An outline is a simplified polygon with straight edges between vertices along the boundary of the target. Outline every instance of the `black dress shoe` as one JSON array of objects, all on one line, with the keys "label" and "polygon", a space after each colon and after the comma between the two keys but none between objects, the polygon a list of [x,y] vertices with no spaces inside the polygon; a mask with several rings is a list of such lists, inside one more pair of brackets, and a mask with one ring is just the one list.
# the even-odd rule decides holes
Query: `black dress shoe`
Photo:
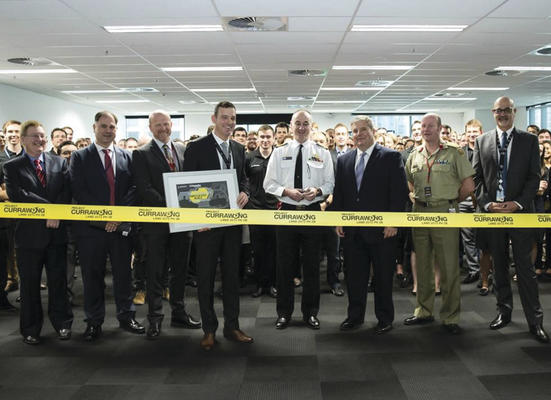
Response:
[{"label": "black dress shoe", "polygon": [[502,328],[506,326],[511,320],[511,316],[510,314],[506,314],[499,312],[494,320],[490,323],[489,327],[493,330],[497,330]]},{"label": "black dress shoe", "polygon": [[201,328],[201,322],[197,320],[196,320],[189,314],[185,314],[181,316],[172,316],[171,321],[171,326],[176,327],[181,327],[189,329],[197,329]]},{"label": "black dress shoe", "polygon": [[532,333],[536,339],[537,340],[542,343],[549,343],[550,340],[549,337],[543,328],[541,324],[536,324],[538,325],[534,325],[530,326],[530,333]]},{"label": "black dress shoe", "polygon": [[40,343],[40,340],[38,336],[35,336],[29,335],[24,337],[23,338],[23,342],[30,345],[36,345]]},{"label": "black dress shoe", "polygon": [[251,297],[256,298],[260,297],[264,293],[264,289],[262,287],[258,287],[257,290],[252,293],[251,292]]},{"label": "black dress shoe", "polygon": [[145,333],[145,329],[143,325],[138,322],[133,318],[128,318],[130,319],[119,321],[120,328],[121,328],[126,331],[135,334],[143,334]]},{"label": "black dress shoe", "polygon": [[364,322],[356,321],[352,320],[347,318],[341,323],[340,328],[341,331],[348,331],[358,329],[363,323]]},{"label": "black dress shoe", "polygon": [[312,316],[308,317],[304,317],[304,322],[306,322],[307,326],[311,328],[311,329],[318,330],[320,329],[320,324],[318,318],[315,316]]},{"label": "black dress shoe", "polygon": [[287,328],[292,318],[288,317],[281,316],[277,318],[275,326],[277,330],[278,329],[281,330]]},{"label": "black dress shoe", "polygon": [[158,322],[151,322],[148,328],[146,333],[147,339],[153,340],[159,337],[161,332],[161,321],[156,321]]},{"label": "black dress shoe", "polygon": [[463,284],[468,284],[476,282],[479,279],[480,275],[478,272],[469,272],[462,281]]},{"label": "black dress shoe", "polygon": [[185,285],[188,286],[196,288],[198,285],[198,284],[197,280],[192,278],[187,278],[186,281]]},{"label": "black dress shoe", "polygon": [[335,284],[330,290],[331,294],[338,297],[342,297],[345,293],[340,284]]},{"label": "black dress shoe", "polygon": [[94,341],[98,339],[101,335],[102,330],[101,325],[87,325],[87,327],[83,335],[84,340],[89,341]]},{"label": "black dress shoe", "polygon": [[273,298],[277,298],[277,295],[278,293],[276,288],[272,286],[271,288],[270,286],[269,292],[269,296]]},{"label": "black dress shoe", "polygon": [[393,329],[393,325],[390,323],[383,323],[379,322],[374,329],[376,334],[379,335],[386,333]]},{"label": "black dress shoe", "polygon": [[479,291],[479,295],[482,296],[487,296],[489,293],[489,288],[485,287],[481,287]]},{"label": "black dress shoe", "polygon": [[69,340],[71,337],[71,333],[72,335],[71,329],[67,328],[63,328],[58,331],[58,339],[61,340]]},{"label": "black dress shoe", "polygon": [[444,330],[453,335],[457,335],[462,333],[462,331],[461,327],[457,324],[451,323],[453,324],[443,324],[442,326]]},{"label": "black dress shoe", "polygon": [[433,316],[425,317],[418,317],[414,315],[405,319],[404,322],[405,325],[419,325],[431,323],[435,320]]}]

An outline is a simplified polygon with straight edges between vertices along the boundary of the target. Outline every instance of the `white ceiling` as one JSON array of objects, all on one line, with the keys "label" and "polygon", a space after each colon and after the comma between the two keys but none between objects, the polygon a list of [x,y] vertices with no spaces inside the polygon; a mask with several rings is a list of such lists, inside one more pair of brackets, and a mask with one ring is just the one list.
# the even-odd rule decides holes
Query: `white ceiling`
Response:
[{"label": "white ceiling", "polygon": [[[238,105],[238,112],[290,112],[299,105],[311,106],[313,110],[384,112],[430,109],[461,111],[476,108],[489,108],[494,99],[503,93],[513,97],[519,106],[551,101],[551,72],[513,73],[506,77],[491,77],[484,74],[501,65],[551,66],[551,56],[537,56],[530,53],[551,43],[551,4],[546,0],[261,0],[0,0],[0,69],[16,69],[22,67],[6,62],[11,57],[44,57],[79,72],[75,74],[0,75],[0,82],[69,100],[125,113],[144,113],[160,108],[175,112],[207,112],[212,110],[211,102],[227,99],[231,101],[261,101],[260,105]],[[110,34],[102,28],[107,25],[222,24],[224,17],[242,17],[247,16],[275,16],[288,18],[288,32],[242,32],[136,33]],[[469,26],[462,32],[349,32],[353,24],[461,24]],[[474,101],[428,101],[425,97],[444,92],[451,86],[478,87],[511,87],[505,92],[465,92],[459,97],[477,97]],[[130,87],[154,87],[160,92],[148,94],[62,94],[63,90],[116,89]],[[382,91],[319,91],[324,87],[352,87],[359,81],[389,80],[395,82]],[[333,65],[415,65],[410,71],[353,71],[331,70]],[[176,66],[242,66],[244,71],[222,72],[164,72],[160,68]],[[287,75],[290,69],[321,69],[327,71],[326,77],[295,77]],[[251,92],[193,92],[199,88],[256,88]],[[151,101],[137,104],[97,104],[98,100],[126,100],[130,99]],[[314,96],[316,101],[288,101],[288,96]],[[325,103],[342,100],[359,102],[346,104]],[[182,103],[195,100],[197,104]]]}]

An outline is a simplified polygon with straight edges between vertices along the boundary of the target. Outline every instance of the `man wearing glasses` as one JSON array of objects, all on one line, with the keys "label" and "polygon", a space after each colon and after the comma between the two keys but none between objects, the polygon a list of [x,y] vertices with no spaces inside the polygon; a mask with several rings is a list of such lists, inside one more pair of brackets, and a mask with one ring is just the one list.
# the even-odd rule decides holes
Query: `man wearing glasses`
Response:
[{"label": "man wearing glasses", "polygon": [[[539,187],[540,175],[539,149],[537,136],[514,128],[514,121],[516,110],[513,100],[507,97],[500,97],[495,102],[492,110],[496,123],[496,129],[486,133],[476,139],[473,157],[473,166],[476,172],[475,179],[478,204],[480,211],[504,216],[514,212],[534,213],[534,198]],[[539,341],[543,343],[549,342],[549,338],[542,325],[543,319],[543,311],[539,301],[537,281],[530,255],[535,236],[532,229],[512,228],[486,229],[480,233],[486,235],[494,263],[494,274],[498,311],[496,318],[490,324],[490,329],[497,330],[507,325],[511,320],[513,300],[509,275],[508,247],[511,240],[521,301],[530,332]]]}]

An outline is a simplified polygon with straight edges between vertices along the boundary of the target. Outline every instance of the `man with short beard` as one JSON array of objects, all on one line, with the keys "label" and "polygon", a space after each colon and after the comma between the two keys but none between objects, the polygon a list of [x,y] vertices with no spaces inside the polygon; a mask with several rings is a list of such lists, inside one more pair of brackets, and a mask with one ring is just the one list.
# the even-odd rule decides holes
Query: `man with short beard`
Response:
[{"label": "man with short beard", "polygon": [[246,146],[247,152],[251,152],[257,149],[258,147],[258,136],[257,132],[253,131],[250,131],[247,136],[247,141]]}]

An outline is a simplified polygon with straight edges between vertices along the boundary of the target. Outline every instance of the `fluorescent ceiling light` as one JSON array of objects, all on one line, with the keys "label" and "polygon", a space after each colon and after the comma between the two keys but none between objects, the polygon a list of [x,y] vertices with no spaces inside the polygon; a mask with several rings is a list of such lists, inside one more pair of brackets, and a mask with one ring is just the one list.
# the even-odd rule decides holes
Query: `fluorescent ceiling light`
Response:
[{"label": "fluorescent ceiling light", "polygon": [[[262,104],[261,101],[232,101],[232,104],[239,104],[243,105],[250,104]],[[208,104],[212,104],[213,105],[218,104],[218,102],[208,102]]]},{"label": "fluorescent ceiling light", "polygon": [[459,32],[464,30],[468,25],[362,25],[358,24],[353,26],[350,31],[357,32],[367,32],[371,31],[382,32]]},{"label": "fluorescent ceiling light", "polygon": [[150,102],[149,100],[141,99],[139,100],[102,100],[96,101],[96,103],[109,104],[128,103],[146,103]]},{"label": "fluorescent ceiling light", "polygon": [[105,94],[114,93],[124,93],[125,91],[121,89],[114,89],[110,90],[71,90],[61,91],[62,93],[69,94],[86,94],[101,93]]},{"label": "fluorescent ceiling light", "polygon": [[147,33],[170,32],[202,32],[223,31],[222,25],[139,25],[137,26],[104,26],[105,30],[111,33]]},{"label": "fluorescent ceiling light", "polygon": [[310,109],[309,112],[316,113],[351,113],[357,111],[353,109]]},{"label": "fluorescent ceiling light", "polygon": [[16,69],[14,70],[0,70],[0,74],[48,74],[69,73],[77,73],[79,72],[72,69]]},{"label": "fluorescent ceiling light", "polygon": [[477,98],[469,98],[465,97],[461,98],[439,97],[428,97],[423,99],[425,101],[429,100],[432,101],[470,101],[477,100]]},{"label": "fluorescent ceiling light", "polygon": [[546,66],[500,66],[496,68],[493,70],[510,71],[551,71],[551,67],[550,66],[544,67]]},{"label": "fluorescent ceiling light", "polygon": [[415,67],[414,66],[402,65],[374,65],[368,66],[370,65],[363,66],[360,65],[356,66],[333,66],[332,69],[335,70],[409,70]]},{"label": "fluorescent ceiling light", "polygon": [[384,89],[384,87],[323,87],[319,89],[322,91],[380,91]]},{"label": "fluorescent ceiling light", "polygon": [[190,91],[199,92],[241,92],[252,91],[256,91],[256,89],[254,88],[199,88],[197,89],[189,89]]},{"label": "fluorescent ceiling light", "polygon": [[199,102],[192,100],[182,100],[178,102],[185,105],[195,104],[199,104]]},{"label": "fluorescent ceiling light", "polygon": [[418,113],[427,113],[441,111],[438,109],[398,109],[394,111],[397,112],[401,112]]},{"label": "fluorescent ceiling light", "polygon": [[451,91],[455,91],[453,90],[462,91],[504,91],[509,89],[509,87],[451,87],[446,90]]},{"label": "fluorescent ceiling light", "polygon": [[166,67],[160,69],[166,72],[201,72],[222,71],[240,71],[244,69],[240,66],[229,66],[227,67]]},{"label": "fluorescent ceiling light", "polygon": [[324,104],[350,104],[359,103],[363,103],[367,100],[357,100],[359,101],[353,100],[344,100],[326,101],[319,101],[319,100],[315,102],[317,103]]}]

